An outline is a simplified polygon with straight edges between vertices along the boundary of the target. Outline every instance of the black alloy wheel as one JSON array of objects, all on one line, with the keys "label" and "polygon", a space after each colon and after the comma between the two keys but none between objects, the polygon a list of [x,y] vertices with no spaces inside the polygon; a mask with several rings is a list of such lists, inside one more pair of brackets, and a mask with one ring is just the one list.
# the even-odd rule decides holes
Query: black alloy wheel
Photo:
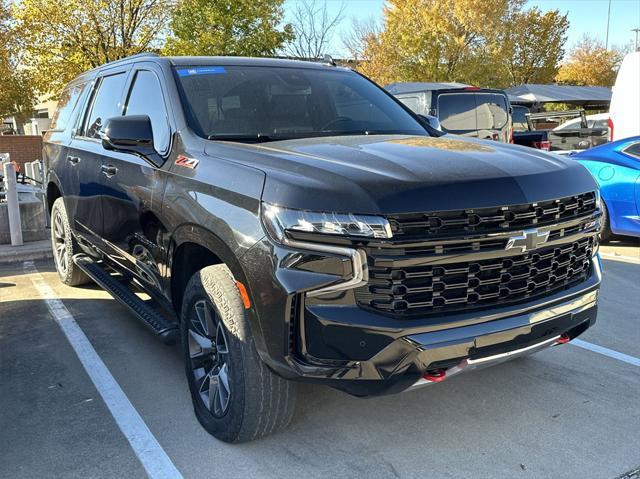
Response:
[{"label": "black alloy wheel", "polygon": [[214,307],[207,299],[201,299],[194,304],[190,321],[188,333],[188,345],[192,374],[198,388],[200,398],[203,404],[215,417],[220,418],[224,416],[228,410],[232,394],[231,377],[232,372],[229,357],[229,349],[225,327]]}]

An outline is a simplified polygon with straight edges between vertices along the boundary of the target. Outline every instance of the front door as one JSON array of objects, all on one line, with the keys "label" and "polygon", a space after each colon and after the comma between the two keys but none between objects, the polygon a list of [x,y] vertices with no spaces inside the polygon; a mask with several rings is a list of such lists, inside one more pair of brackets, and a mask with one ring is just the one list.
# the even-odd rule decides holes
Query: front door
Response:
[{"label": "front door", "polygon": [[[133,274],[144,288],[153,293],[162,291],[162,274],[159,267],[164,261],[165,253],[159,239],[164,236],[165,229],[161,222],[161,202],[167,178],[161,164],[154,163],[149,159],[131,154],[104,152],[102,159],[101,183],[102,187],[103,237],[109,256]],[[124,115],[148,115],[151,119],[155,148],[161,159],[170,151],[170,124],[159,76],[152,65],[137,67],[131,74],[123,111]]]}]

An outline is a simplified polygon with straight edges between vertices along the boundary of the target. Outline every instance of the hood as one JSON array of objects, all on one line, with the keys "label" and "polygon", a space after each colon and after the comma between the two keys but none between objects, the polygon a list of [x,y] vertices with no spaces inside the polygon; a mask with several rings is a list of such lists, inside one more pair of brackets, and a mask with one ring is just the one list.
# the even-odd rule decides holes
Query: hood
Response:
[{"label": "hood", "polygon": [[301,209],[378,214],[437,211],[511,205],[552,199],[597,189],[596,184],[586,169],[577,162],[529,148],[449,135],[439,137],[411,136],[344,136],[281,141],[252,145],[233,143],[211,142],[206,147],[207,154],[242,163],[264,171],[266,176],[262,200],[275,204]]}]

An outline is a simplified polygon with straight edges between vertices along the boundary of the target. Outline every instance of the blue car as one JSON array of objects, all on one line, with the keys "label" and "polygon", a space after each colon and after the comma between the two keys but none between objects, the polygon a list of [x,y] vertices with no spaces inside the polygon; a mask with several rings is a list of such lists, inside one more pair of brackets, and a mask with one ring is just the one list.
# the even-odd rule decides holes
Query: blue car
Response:
[{"label": "blue car", "polygon": [[599,185],[603,201],[606,207],[602,237],[605,240],[615,234],[640,237],[640,136],[635,136],[589,149],[571,156],[585,166],[591,173]]}]

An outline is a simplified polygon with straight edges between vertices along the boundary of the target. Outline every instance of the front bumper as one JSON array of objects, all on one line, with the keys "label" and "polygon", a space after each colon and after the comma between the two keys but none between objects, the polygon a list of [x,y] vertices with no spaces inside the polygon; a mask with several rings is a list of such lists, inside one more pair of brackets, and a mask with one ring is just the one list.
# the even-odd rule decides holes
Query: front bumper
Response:
[{"label": "front bumper", "polygon": [[448,376],[507,359],[516,354],[526,354],[555,343],[558,337],[573,339],[595,323],[601,272],[599,258],[593,258],[591,272],[587,280],[566,290],[527,303],[437,317],[402,319],[392,318],[358,307],[351,291],[339,291],[333,296],[309,297],[303,292],[332,283],[328,271],[343,270],[348,273],[350,262],[339,255],[294,252],[276,245],[265,239],[259,246],[249,251],[243,258],[248,274],[252,296],[259,299],[252,310],[256,324],[253,331],[260,356],[275,371],[285,378],[326,384],[354,395],[365,396],[400,392],[416,385],[436,382],[423,379],[446,370]]}]

